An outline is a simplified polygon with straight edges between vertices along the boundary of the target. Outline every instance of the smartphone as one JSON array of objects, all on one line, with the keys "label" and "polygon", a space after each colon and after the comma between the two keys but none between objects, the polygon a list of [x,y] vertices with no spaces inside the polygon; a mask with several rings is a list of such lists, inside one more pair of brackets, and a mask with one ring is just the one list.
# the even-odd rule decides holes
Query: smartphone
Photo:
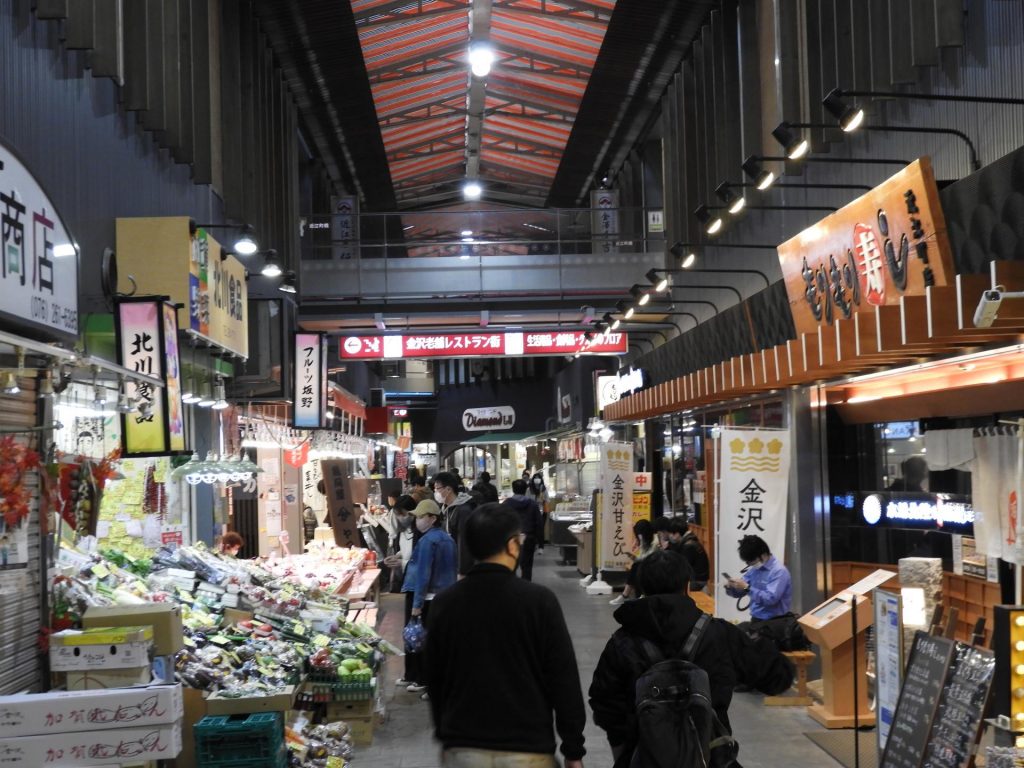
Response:
[{"label": "smartphone", "polygon": [[727,573],[722,571],[721,575],[724,579],[728,580],[732,580],[732,577]]}]

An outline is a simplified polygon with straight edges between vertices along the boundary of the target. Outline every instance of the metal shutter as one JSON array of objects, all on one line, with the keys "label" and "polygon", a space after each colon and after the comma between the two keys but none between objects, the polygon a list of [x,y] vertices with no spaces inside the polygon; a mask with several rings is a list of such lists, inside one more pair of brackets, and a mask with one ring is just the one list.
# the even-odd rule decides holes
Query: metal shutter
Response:
[{"label": "metal shutter", "polygon": [[[39,476],[35,472],[26,474],[24,482],[34,492],[28,522],[28,563],[26,569],[0,570],[0,696],[27,690],[37,691],[42,688],[42,671],[38,642],[42,619],[42,609],[39,498]],[[39,423],[39,401],[36,396],[36,379],[23,378],[18,381],[22,391],[17,395],[0,395],[0,429],[31,429]],[[15,436],[20,440],[26,440],[32,449],[39,450],[39,437],[37,432]]]}]

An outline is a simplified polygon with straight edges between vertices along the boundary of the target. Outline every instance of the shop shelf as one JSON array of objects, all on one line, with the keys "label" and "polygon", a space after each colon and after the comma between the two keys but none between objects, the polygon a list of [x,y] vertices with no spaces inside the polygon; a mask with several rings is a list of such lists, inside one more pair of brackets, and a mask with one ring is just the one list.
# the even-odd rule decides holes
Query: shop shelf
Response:
[{"label": "shop shelf", "polygon": [[206,716],[194,726],[197,764],[205,768],[255,768],[259,766],[276,766],[284,747],[284,733],[282,716],[279,712],[242,715]]}]

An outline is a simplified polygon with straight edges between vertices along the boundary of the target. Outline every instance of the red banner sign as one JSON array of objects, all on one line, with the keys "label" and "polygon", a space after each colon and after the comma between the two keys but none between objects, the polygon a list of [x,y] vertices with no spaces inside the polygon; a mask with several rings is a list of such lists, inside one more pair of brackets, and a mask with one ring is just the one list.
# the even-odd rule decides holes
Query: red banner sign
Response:
[{"label": "red banner sign", "polygon": [[563,331],[559,332],[491,332],[452,334],[366,336],[342,337],[340,344],[340,358],[345,359],[392,359],[429,357],[445,358],[562,355],[579,353],[624,354],[628,351],[628,335],[624,333],[597,334],[588,342],[583,332]]},{"label": "red banner sign", "polygon": [[284,451],[286,462],[291,466],[297,468],[301,468],[308,460],[310,445],[308,440],[303,442],[299,445]]}]

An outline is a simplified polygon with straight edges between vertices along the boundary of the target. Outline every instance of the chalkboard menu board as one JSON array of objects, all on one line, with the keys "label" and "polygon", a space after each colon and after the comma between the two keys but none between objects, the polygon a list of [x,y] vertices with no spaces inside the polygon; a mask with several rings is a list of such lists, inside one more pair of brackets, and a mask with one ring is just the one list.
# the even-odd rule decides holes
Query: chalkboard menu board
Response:
[{"label": "chalkboard menu board", "polygon": [[880,764],[881,768],[966,768],[971,764],[995,670],[995,658],[991,651],[976,648],[917,631],[892,724]]},{"label": "chalkboard menu board", "polygon": [[955,647],[954,641],[930,635],[919,630],[915,636],[895,713],[881,761],[881,768],[921,768],[928,742],[928,738]]},{"label": "chalkboard menu board", "polygon": [[942,693],[933,723],[923,766],[927,768],[966,768],[972,759],[994,674],[995,658],[991,651],[958,644],[953,663],[953,667]]}]

